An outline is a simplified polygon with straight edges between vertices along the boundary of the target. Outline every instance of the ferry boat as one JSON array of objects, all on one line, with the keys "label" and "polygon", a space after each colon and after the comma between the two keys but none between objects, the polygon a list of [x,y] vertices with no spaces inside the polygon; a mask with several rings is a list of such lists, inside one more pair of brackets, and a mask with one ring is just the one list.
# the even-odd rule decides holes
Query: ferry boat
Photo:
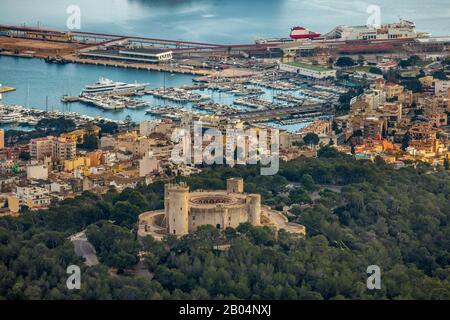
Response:
[{"label": "ferry boat", "polygon": [[290,38],[293,39],[297,40],[302,39],[311,39],[320,37],[322,35],[319,33],[313,32],[303,27],[300,27],[296,26],[291,29]]},{"label": "ferry boat", "polygon": [[432,35],[428,32],[417,32],[415,23],[401,18],[399,22],[384,24],[378,26],[372,25],[351,26],[341,25],[336,27],[328,33],[322,34],[311,31],[304,27],[292,27],[289,37],[266,39],[259,39],[255,41],[258,44],[280,44],[299,41],[305,42],[324,41],[353,41],[357,42],[368,41],[399,41],[421,38],[428,38]]},{"label": "ferry boat", "polygon": [[129,84],[122,82],[116,82],[109,79],[103,78],[101,77],[97,82],[91,85],[86,85],[84,90],[82,91],[81,95],[90,94],[90,95],[95,94],[105,94],[116,93],[135,92],[144,90],[149,83],[139,83]]}]

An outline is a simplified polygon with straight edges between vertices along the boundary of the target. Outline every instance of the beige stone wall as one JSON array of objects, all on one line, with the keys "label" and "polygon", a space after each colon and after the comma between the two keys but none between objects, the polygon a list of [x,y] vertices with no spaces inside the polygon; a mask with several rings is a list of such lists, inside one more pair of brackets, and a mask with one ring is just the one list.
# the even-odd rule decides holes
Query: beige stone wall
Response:
[{"label": "beige stone wall", "polygon": [[168,233],[176,235],[183,235],[188,234],[188,212],[189,208],[188,204],[189,192],[189,187],[182,185],[175,186],[168,187],[168,191],[170,202],[169,207],[167,211],[167,217]]},{"label": "beige stone wall", "polygon": [[249,222],[249,217],[246,204],[242,203],[243,204],[227,206],[226,204],[220,204],[207,208],[202,208],[198,206],[191,206],[189,212],[189,232],[193,232],[197,230],[199,226],[206,225],[210,225],[224,229],[228,227],[236,228],[242,223]]},{"label": "beige stone wall", "polygon": [[261,196],[258,194],[252,194],[248,196],[248,203],[249,221],[252,225],[259,226],[261,223]]},{"label": "beige stone wall", "polygon": [[231,178],[227,179],[227,192],[230,193],[243,193],[244,189],[243,180],[242,178]]},{"label": "beige stone wall", "polygon": [[215,226],[219,225],[222,229],[223,218],[224,212],[216,208],[206,209],[191,208],[189,214],[189,232],[195,232],[199,226],[206,225],[210,225]]}]

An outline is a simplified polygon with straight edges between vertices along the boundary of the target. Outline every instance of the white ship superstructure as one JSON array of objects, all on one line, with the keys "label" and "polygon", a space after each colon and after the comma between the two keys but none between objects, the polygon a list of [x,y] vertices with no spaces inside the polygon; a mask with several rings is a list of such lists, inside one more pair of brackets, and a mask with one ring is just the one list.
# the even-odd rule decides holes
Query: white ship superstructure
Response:
[{"label": "white ship superstructure", "polygon": [[88,95],[97,94],[102,94],[117,93],[126,92],[139,91],[144,90],[148,83],[137,83],[129,84],[122,82],[115,82],[109,79],[104,78],[100,78],[95,84],[85,86],[85,88],[82,92],[81,95],[90,94]]},{"label": "white ship superstructure", "polygon": [[3,110],[1,114],[0,112],[0,123],[3,124],[11,124],[19,122],[21,118],[21,115],[18,113],[12,112],[14,113],[4,113]]}]

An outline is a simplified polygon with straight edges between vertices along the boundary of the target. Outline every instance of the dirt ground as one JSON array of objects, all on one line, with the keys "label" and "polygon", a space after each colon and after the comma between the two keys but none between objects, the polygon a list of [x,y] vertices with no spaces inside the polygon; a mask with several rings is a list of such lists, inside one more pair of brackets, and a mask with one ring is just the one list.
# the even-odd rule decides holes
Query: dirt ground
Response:
[{"label": "dirt ground", "polygon": [[35,56],[42,57],[71,54],[75,52],[77,46],[76,44],[59,42],[29,39],[13,38],[2,36],[0,36],[0,50],[10,51],[14,53],[29,53]]}]

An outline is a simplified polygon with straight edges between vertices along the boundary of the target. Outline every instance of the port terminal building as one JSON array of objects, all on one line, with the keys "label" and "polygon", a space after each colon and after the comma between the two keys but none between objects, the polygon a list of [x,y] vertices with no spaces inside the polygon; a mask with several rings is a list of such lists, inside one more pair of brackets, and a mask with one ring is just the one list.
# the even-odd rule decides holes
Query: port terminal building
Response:
[{"label": "port terminal building", "polygon": [[293,73],[307,77],[317,79],[336,78],[336,70],[331,69],[321,66],[298,62],[286,62],[284,63],[279,63],[279,67],[280,71],[288,72]]},{"label": "port terminal building", "polygon": [[172,51],[163,49],[153,48],[133,48],[133,49],[111,50],[113,49],[101,50],[102,49],[89,51],[80,52],[79,55],[84,58],[105,59],[134,62],[152,63],[156,63],[167,62],[172,60]]}]

